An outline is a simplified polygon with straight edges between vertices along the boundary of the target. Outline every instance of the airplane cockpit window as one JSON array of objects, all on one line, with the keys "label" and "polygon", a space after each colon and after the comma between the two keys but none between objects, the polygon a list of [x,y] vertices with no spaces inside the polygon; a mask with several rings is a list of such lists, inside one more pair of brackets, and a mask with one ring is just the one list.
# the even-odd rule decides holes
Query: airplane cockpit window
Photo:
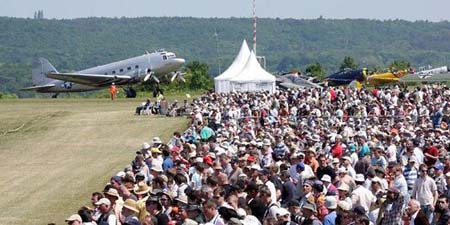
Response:
[{"label": "airplane cockpit window", "polygon": [[177,56],[173,53],[168,53],[167,56],[167,58],[174,58]]}]

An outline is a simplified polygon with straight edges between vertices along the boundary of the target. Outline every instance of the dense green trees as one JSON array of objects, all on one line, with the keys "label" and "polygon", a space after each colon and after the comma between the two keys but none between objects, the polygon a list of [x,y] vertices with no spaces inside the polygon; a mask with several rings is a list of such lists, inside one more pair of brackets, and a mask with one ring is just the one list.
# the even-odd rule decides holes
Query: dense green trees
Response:
[{"label": "dense green trees", "polygon": [[343,70],[347,68],[352,69],[357,69],[359,66],[352,57],[348,56],[345,56],[343,61],[340,66],[340,70]]},{"label": "dense green trees", "polygon": [[314,76],[319,78],[323,78],[326,74],[326,72],[320,63],[317,63],[310,65],[306,68],[305,72],[308,73],[312,74]]},{"label": "dense green trees", "polygon": [[404,60],[396,60],[394,61],[388,65],[388,68],[392,71],[408,69],[411,67],[411,64],[408,62]]},{"label": "dense green trees", "polygon": [[[61,72],[78,70],[138,55],[156,49],[165,48],[190,62],[198,61],[209,66],[208,75],[215,76],[219,74],[217,55],[219,49],[222,71],[230,64],[238,51],[243,39],[252,40],[252,22],[251,18],[208,19],[171,17],[151,18],[88,18],[67,20],[27,19],[0,17],[0,92],[13,93],[22,96],[33,93],[18,91],[21,87],[31,85],[31,63],[33,58],[46,57]],[[279,71],[304,70],[309,66],[318,63],[328,74],[336,72],[345,56],[353,58],[352,66],[359,65],[363,67],[384,69],[396,60],[403,60],[415,67],[426,65],[440,66],[447,65],[450,60],[450,22],[445,21],[435,23],[423,21],[411,22],[400,20],[388,20],[384,21],[360,19],[335,20],[331,19],[303,20],[287,19],[259,19],[257,54],[267,56],[267,70],[273,73]],[[214,35],[215,30],[218,35],[217,42]]]}]

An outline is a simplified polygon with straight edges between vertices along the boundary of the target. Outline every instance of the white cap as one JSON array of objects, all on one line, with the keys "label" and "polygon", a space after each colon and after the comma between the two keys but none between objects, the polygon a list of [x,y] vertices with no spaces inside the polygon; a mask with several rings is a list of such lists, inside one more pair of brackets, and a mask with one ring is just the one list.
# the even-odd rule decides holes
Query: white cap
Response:
[{"label": "white cap", "polygon": [[336,196],[326,196],[325,199],[325,207],[328,209],[336,209],[337,207],[337,200]]},{"label": "white cap", "polygon": [[256,164],[254,164],[249,168],[257,170],[261,170],[261,169],[260,165]]},{"label": "white cap", "polygon": [[76,214],[74,214],[72,215],[64,221],[67,221],[65,222],[74,221],[80,221],[78,222],[82,223],[82,219],[80,215]]},{"label": "white cap", "polygon": [[381,185],[382,180],[380,178],[376,177],[375,176],[372,180],[372,184],[373,182],[380,183]]},{"label": "white cap", "polygon": [[338,170],[338,174],[343,173],[347,173],[347,169],[344,167],[340,167]]},{"label": "white cap", "polygon": [[326,182],[332,183],[331,182],[331,177],[328,175],[326,174],[322,176],[321,181]]},{"label": "white cap", "polygon": [[341,200],[338,202],[338,206],[343,210],[348,211],[352,209],[352,208],[351,204],[346,201]]},{"label": "white cap", "polygon": [[111,204],[110,200],[106,198],[101,198],[100,200],[95,203],[95,205],[99,206],[100,205],[104,204],[110,206]]},{"label": "white cap", "polygon": [[290,212],[284,208],[280,207],[279,206],[275,213],[277,217],[281,216],[290,215]]},{"label": "white cap", "polygon": [[351,161],[351,158],[349,156],[345,156],[341,158],[344,160],[348,160]]},{"label": "white cap", "polygon": [[355,179],[355,181],[361,182],[365,182],[365,179],[363,174],[356,174]]},{"label": "white cap", "polygon": [[152,141],[153,144],[161,144],[162,142],[160,138],[158,137],[154,137]]},{"label": "white cap", "polygon": [[146,142],[144,142],[142,146],[142,149],[149,149],[152,147]]}]

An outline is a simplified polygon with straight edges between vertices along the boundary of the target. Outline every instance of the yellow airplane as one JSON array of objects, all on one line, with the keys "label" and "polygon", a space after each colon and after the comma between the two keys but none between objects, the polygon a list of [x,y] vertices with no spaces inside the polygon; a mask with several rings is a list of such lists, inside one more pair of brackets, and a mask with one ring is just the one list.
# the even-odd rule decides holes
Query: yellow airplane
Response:
[{"label": "yellow airplane", "polygon": [[383,85],[391,83],[398,82],[402,76],[403,77],[405,75],[410,73],[410,71],[408,70],[398,70],[400,71],[393,72],[389,71],[389,72],[382,73],[378,73],[374,74],[368,76],[366,82],[367,85],[375,85],[373,86]]}]

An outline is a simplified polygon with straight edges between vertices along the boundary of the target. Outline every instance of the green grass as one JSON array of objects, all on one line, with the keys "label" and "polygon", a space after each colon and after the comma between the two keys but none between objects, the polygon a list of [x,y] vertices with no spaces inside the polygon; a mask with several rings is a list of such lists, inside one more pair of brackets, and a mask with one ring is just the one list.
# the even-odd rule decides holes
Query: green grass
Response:
[{"label": "green grass", "polygon": [[[101,191],[110,177],[129,163],[144,141],[151,142],[152,136],[159,136],[166,142],[174,130],[182,131],[187,125],[188,121],[184,118],[173,118],[154,116],[134,116],[135,107],[145,99],[122,99],[112,102],[108,99],[21,99],[19,100],[0,100],[0,160],[0,192],[2,196],[0,203],[0,224],[47,224],[51,222],[58,224],[64,224],[64,219],[77,211],[80,206],[90,205],[90,194],[95,191]],[[184,99],[178,96],[178,100]]]}]

